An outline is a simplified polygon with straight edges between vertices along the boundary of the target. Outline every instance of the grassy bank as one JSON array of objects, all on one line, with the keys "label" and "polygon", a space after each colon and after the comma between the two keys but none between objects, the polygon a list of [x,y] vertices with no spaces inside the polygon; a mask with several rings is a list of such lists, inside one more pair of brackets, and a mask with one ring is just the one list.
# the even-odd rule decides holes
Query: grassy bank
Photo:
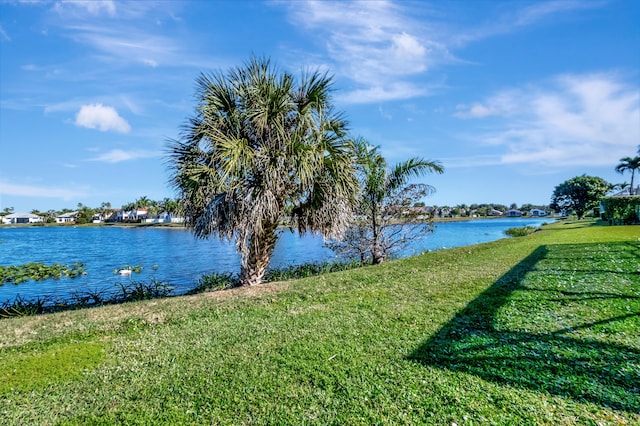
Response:
[{"label": "grassy bank", "polygon": [[638,424],[640,420],[640,250],[640,227],[601,227],[586,222],[550,225],[532,235],[469,247],[434,252],[381,265],[257,287],[0,321],[0,408],[3,424],[315,424]]}]

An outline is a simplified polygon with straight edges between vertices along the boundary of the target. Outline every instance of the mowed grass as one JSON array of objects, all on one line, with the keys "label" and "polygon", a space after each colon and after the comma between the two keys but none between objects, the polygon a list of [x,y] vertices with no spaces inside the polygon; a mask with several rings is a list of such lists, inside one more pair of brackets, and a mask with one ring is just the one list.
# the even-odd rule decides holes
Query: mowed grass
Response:
[{"label": "mowed grass", "polygon": [[595,226],[593,222],[552,224],[531,235],[480,245],[430,253],[381,265],[247,289],[240,289],[0,321],[0,412],[3,424],[371,424],[552,424],[640,424],[640,227]]}]

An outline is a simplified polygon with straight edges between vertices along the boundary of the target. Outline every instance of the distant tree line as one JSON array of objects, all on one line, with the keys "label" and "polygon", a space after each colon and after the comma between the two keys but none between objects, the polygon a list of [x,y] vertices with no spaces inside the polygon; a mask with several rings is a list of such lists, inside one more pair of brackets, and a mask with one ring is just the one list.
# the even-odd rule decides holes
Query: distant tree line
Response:
[{"label": "distant tree line", "polygon": [[500,203],[487,203],[459,204],[452,206],[445,205],[441,206],[435,205],[430,206],[422,202],[417,202],[414,207],[422,208],[434,218],[454,218],[477,217],[488,217],[503,214],[510,210],[519,210],[525,216],[529,215],[531,211],[535,209],[542,210],[548,213],[552,211],[549,205],[536,204],[526,203],[519,206],[517,203],[512,203],[508,206]]},{"label": "distant tree line", "polygon": [[[500,203],[482,203],[447,205],[428,205],[423,201],[415,201],[408,205],[412,207],[428,213],[434,218],[451,218],[484,217],[491,216],[491,211],[498,211],[504,213],[511,209],[520,210],[526,217],[532,209],[538,209],[550,212],[554,210],[548,205],[526,203],[521,205],[513,203],[508,206]],[[178,199],[166,198],[159,200],[153,200],[141,195],[137,200],[123,204],[119,210],[130,211],[140,208],[146,208],[150,217],[164,212],[181,215],[182,211]],[[104,217],[108,217],[118,210],[109,202],[102,202],[100,206],[90,207],[80,202],[75,209],[65,208],[58,210],[51,209],[46,211],[32,209],[30,213],[38,215],[55,223],[55,216],[75,211],[79,212],[79,217],[91,219],[94,215],[99,214]],[[0,216],[5,216],[15,212],[14,207],[6,207],[0,212]]]},{"label": "distant tree line", "polygon": [[[46,211],[42,211],[34,208],[30,213],[38,215],[42,217],[46,223],[55,223],[57,217],[66,213],[77,212],[74,223],[79,224],[91,223],[94,217],[99,216],[105,220],[113,216],[117,210],[132,211],[138,209],[145,209],[148,216],[154,217],[161,213],[166,212],[175,215],[180,215],[182,211],[178,200],[166,197],[161,200],[152,200],[146,196],[142,196],[133,201],[122,205],[121,208],[114,208],[110,202],[102,202],[98,207],[91,207],[79,202],[75,209],[69,208],[64,208],[60,210],[51,209]],[[6,207],[0,212],[0,216],[5,216],[14,213],[15,209],[12,207]]]}]

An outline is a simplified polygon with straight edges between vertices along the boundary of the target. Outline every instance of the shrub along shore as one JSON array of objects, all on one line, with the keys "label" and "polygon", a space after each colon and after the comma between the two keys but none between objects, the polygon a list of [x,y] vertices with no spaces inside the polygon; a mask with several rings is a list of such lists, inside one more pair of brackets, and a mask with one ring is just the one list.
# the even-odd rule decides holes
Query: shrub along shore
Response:
[{"label": "shrub along shore", "polygon": [[557,223],[525,236],[473,246],[432,252],[375,266],[259,286],[1,320],[0,331],[0,410],[4,424],[407,424],[640,424],[640,226],[598,226],[592,221]]}]

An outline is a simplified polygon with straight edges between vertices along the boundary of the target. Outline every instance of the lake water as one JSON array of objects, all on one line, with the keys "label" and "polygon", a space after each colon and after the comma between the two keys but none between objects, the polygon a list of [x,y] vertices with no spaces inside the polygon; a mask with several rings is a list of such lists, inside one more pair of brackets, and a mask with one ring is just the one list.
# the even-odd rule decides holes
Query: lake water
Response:
[{"label": "lake water", "polygon": [[[233,242],[222,242],[216,239],[198,240],[186,229],[162,227],[25,227],[0,227],[0,265],[18,265],[31,262],[56,263],[70,265],[76,262],[84,262],[87,275],[72,279],[65,278],[58,280],[30,281],[16,285],[6,284],[0,286],[0,302],[12,300],[18,295],[26,299],[32,299],[37,297],[66,298],[75,292],[82,293],[86,290],[113,289],[120,283],[125,283],[129,280],[148,282],[154,278],[174,287],[174,294],[182,293],[194,287],[198,278],[203,274],[215,272],[238,272],[240,259]],[[423,239],[413,242],[412,246],[401,255],[408,256],[428,251],[487,242],[506,237],[504,231],[509,228],[532,225],[536,226],[553,219],[500,218],[496,219],[438,223],[434,232]],[[271,264],[275,268],[306,263],[338,260],[336,254],[324,246],[322,238],[314,235],[301,235],[283,229],[276,247]],[[129,278],[112,272],[126,265],[143,265],[142,272]]]}]

